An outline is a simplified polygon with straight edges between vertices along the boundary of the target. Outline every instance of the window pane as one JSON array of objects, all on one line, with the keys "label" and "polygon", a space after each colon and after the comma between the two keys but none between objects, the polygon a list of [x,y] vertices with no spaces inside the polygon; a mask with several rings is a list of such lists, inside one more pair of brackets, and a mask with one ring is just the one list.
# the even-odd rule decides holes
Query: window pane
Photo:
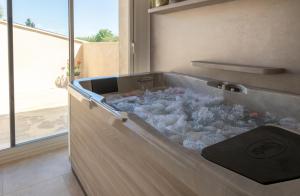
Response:
[{"label": "window pane", "polygon": [[67,92],[66,87],[67,83],[68,47],[68,0],[13,0],[14,18],[14,54],[15,86],[16,129],[16,141],[18,143],[66,132],[68,128],[67,123]]},{"label": "window pane", "polygon": [[6,1],[4,0],[0,0],[0,150],[6,148],[10,147],[10,139],[9,118],[9,95],[8,74],[8,64],[7,35],[7,25],[6,18],[7,20],[6,9]]},{"label": "window pane", "polygon": [[76,40],[75,41],[75,74],[77,78],[80,77],[109,76],[119,74],[119,0],[74,0],[74,32]]}]

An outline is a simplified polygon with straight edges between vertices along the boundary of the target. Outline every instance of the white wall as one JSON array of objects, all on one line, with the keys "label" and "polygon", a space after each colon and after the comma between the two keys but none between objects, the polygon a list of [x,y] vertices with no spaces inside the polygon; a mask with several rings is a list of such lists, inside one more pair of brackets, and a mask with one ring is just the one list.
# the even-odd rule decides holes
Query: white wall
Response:
[{"label": "white wall", "polygon": [[[67,38],[59,35],[33,29],[18,25],[19,26],[14,26],[14,43],[15,83],[16,105],[16,111],[18,112],[50,107],[55,107],[67,104],[67,93],[65,89],[58,89],[55,85],[55,79],[62,74],[61,67],[67,66],[68,54],[68,42]],[[7,47],[7,26],[5,22],[0,22],[0,102],[0,114],[7,113],[8,111],[8,70]],[[75,55],[81,46],[80,41],[75,43]]]}]

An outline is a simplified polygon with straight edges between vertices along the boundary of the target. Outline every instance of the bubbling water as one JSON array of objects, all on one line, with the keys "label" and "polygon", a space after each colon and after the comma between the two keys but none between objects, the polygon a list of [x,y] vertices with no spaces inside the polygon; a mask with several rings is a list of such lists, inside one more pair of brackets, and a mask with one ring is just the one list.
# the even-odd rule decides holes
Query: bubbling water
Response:
[{"label": "bubbling water", "polygon": [[272,124],[279,125],[285,128],[294,129],[300,129],[300,123],[296,120],[292,118],[284,118],[280,119],[274,115],[268,112],[262,113],[252,111],[242,105],[235,104],[231,105],[225,104],[223,97],[211,96],[199,92],[195,92],[189,89],[177,88],[168,88],[164,90],[152,91],[146,90],[145,92],[135,95],[130,94],[130,96],[122,95],[111,95],[106,98],[106,103],[121,111],[133,113],[140,117],[164,135],[174,142],[178,143],[189,149],[197,150],[201,152],[203,148],[225,140],[246,132],[259,126],[267,124]]}]

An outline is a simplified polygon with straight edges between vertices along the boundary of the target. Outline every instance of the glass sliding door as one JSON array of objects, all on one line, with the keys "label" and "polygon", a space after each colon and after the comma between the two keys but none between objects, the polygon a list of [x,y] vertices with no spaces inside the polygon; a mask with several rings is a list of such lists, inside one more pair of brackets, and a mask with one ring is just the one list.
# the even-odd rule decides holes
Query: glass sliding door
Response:
[{"label": "glass sliding door", "polygon": [[17,144],[62,133],[67,132],[68,128],[67,118],[68,114],[67,77],[69,72],[68,67],[69,50],[68,39],[68,0],[13,0],[13,12],[14,34],[13,38],[14,42],[14,61],[15,117],[16,118],[15,125],[16,142]]},{"label": "glass sliding door", "polygon": [[6,2],[6,0],[0,0],[0,150],[6,148],[10,147],[10,128],[9,105],[9,84],[8,63],[8,42],[7,25]]},{"label": "glass sliding door", "polygon": [[75,79],[81,77],[109,76],[114,75],[118,75],[120,70],[119,62],[119,0],[74,0],[74,29],[75,39],[74,43],[75,47],[75,55],[74,71]]},{"label": "glass sliding door", "polygon": [[[84,1],[74,0],[74,23],[73,15],[68,6],[73,4],[73,0],[0,0],[0,131],[0,150],[30,141],[56,135],[65,134],[68,130],[68,98],[67,87],[69,77],[73,78],[114,75],[129,73],[128,59],[131,53],[128,28],[129,20],[128,16],[129,0],[90,0]],[[74,47],[74,57],[73,69],[69,68],[69,56],[73,56],[69,50]],[[73,40],[74,31],[70,27],[75,26],[75,40]],[[119,21],[119,13],[123,16],[124,20]],[[124,52],[121,58],[120,51],[120,46]],[[123,35],[119,36],[119,25]],[[69,43],[69,35],[72,41]],[[119,40],[124,41],[120,45]]]}]

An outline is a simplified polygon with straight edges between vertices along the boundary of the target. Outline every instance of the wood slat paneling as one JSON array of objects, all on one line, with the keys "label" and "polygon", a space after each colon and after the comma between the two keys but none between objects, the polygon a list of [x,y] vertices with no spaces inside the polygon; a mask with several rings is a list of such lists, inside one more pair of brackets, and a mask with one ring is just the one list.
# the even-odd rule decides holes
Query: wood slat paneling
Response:
[{"label": "wood slat paneling", "polygon": [[[145,195],[196,195],[193,191],[165,170],[154,160],[145,158],[142,151],[139,150],[141,141],[137,135],[130,133],[128,129],[120,130],[112,126],[109,122],[114,122],[110,119],[116,118],[98,107],[89,108],[89,103],[83,104],[71,98],[71,132],[70,136],[71,154],[72,165],[80,180],[89,195],[136,196]],[[99,113],[103,115],[99,119]]]}]

